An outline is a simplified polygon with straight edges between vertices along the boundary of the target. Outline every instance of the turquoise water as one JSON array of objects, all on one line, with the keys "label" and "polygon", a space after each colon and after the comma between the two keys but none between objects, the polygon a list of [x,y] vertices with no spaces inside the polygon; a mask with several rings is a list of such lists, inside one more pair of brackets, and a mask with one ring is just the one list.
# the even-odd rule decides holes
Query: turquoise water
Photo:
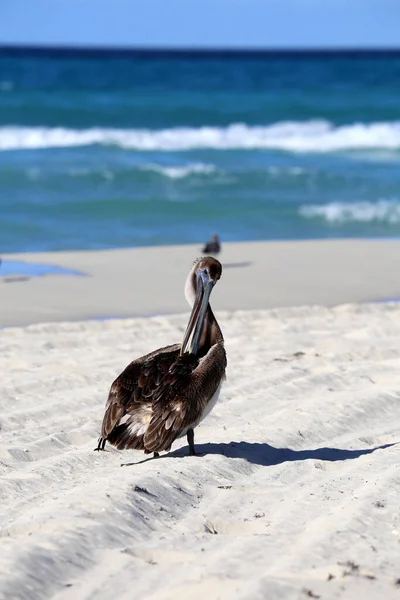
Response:
[{"label": "turquoise water", "polygon": [[200,242],[216,231],[223,241],[341,237],[400,236],[400,54],[355,56],[347,55],[210,55],[76,54],[10,55],[0,52],[0,252],[98,248]]}]

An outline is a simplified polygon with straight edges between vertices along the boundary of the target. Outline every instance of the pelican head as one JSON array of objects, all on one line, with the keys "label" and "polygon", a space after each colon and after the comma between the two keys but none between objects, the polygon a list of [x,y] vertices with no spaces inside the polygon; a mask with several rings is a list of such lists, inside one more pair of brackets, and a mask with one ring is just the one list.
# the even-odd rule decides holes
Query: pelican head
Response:
[{"label": "pelican head", "polygon": [[204,257],[196,261],[188,277],[185,290],[186,296],[189,302],[193,305],[190,317],[183,340],[180,353],[182,355],[187,353],[196,355],[198,353],[199,345],[211,292],[214,286],[220,278],[222,273],[222,265],[218,260],[212,257]]}]

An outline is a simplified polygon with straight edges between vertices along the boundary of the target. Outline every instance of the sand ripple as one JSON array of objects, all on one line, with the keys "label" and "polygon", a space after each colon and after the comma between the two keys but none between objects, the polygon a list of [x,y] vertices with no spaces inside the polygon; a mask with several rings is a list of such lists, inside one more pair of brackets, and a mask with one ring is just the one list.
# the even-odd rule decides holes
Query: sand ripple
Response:
[{"label": "sand ripple", "polygon": [[1,375],[0,386],[0,598],[76,600],[199,598],[386,598],[398,598],[400,523],[399,503],[400,379],[400,306],[393,304],[225,313],[221,318],[228,354],[228,378],[218,406],[197,431],[198,450],[206,456],[186,458],[184,441],[175,444],[171,456],[121,468],[120,463],[139,463],[144,456],[134,452],[93,453],[109,383],[132,358],[164,344],[180,340],[186,317],[176,316],[162,318],[40,325],[0,330]]}]

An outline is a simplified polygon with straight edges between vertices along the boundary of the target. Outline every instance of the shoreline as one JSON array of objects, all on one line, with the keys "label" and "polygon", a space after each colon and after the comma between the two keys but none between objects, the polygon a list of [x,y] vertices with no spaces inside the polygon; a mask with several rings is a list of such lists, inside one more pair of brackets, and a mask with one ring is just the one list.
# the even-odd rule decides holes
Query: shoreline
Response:
[{"label": "shoreline", "polygon": [[[2,304],[0,326],[21,326],[33,323],[169,315],[185,313],[189,310],[183,294],[184,283],[192,263],[201,254],[199,245],[158,246],[121,249],[4,254],[2,261],[18,261],[70,271],[68,274],[53,274],[37,277],[0,277]],[[331,306],[350,303],[392,301],[400,297],[400,283],[395,276],[400,270],[400,240],[392,239],[348,239],[225,243],[219,258],[223,265],[222,281],[213,294],[212,305],[216,311],[257,310],[282,307],[313,305]]]},{"label": "shoreline", "polygon": [[[47,255],[56,256],[66,254],[94,253],[103,252],[121,251],[142,250],[160,248],[197,248],[199,251],[205,244],[205,238],[201,241],[193,242],[151,244],[128,246],[111,246],[96,248],[71,248],[48,250],[32,250],[6,251],[0,252],[0,259],[12,260],[17,259],[22,261],[24,257],[42,257]],[[360,241],[367,242],[400,242],[400,235],[396,236],[384,236],[342,237],[313,237],[297,238],[299,237],[288,238],[248,239],[244,240],[222,241],[223,248],[227,246],[249,244],[279,244],[339,242],[356,242]]]}]

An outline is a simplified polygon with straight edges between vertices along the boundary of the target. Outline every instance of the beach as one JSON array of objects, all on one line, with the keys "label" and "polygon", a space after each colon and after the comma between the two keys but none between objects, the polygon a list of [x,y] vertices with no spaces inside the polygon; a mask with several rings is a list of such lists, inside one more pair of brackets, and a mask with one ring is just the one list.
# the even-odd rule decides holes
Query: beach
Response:
[{"label": "beach", "polygon": [[189,457],[185,438],[174,443],[171,453],[151,461],[138,451],[94,453],[110,383],[132,359],[157,348],[181,340],[189,312],[183,296],[183,283],[193,260],[199,255],[199,245],[123,250],[4,255],[2,260],[57,265],[80,274],[21,278],[13,274],[0,279],[2,299],[0,346],[3,367],[0,388],[0,524],[0,598],[73,600],[143,598],[149,599],[340,598],[392,599],[399,597],[400,577],[398,561],[400,538],[398,444],[400,437],[400,304],[386,300],[399,298],[400,242],[393,240],[342,240],[324,241],[224,244],[221,259],[225,271],[210,300],[225,337],[228,360],[227,380],[215,409],[194,433],[199,456]]}]

